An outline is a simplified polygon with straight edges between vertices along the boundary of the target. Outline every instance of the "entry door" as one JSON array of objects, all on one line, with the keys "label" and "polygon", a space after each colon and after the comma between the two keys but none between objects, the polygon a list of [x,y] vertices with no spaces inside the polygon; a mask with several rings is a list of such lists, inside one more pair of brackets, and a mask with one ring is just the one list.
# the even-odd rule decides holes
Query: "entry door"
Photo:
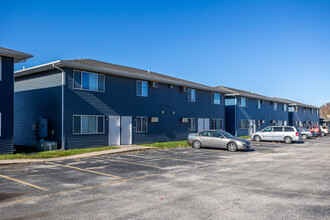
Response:
[{"label": "entry door", "polygon": [[205,130],[209,130],[210,129],[209,120],[210,119],[204,118],[198,118],[198,132]]},{"label": "entry door", "polygon": [[198,132],[200,132],[204,130],[204,122],[203,118],[198,118],[197,123],[198,128]]},{"label": "entry door", "polygon": [[109,137],[108,144],[109,146],[120,145],[120,128],[121,130],[120,123],[120,116],[109,116]]},{"label": "entry door", "polygon": [[255,131],[256,133],[256,124],[255,120],[249,120],[249,128],[248,133],[250,137]]},{"label": "entry door", "polygon": [[130,116],[122,116],[121,119],[121,145],[131,145],[132,143],[132,117]]}]

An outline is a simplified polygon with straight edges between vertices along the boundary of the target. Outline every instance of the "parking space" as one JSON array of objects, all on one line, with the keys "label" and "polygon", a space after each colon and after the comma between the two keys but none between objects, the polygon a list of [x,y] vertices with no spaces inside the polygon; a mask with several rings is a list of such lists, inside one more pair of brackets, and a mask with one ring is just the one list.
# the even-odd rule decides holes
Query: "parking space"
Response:
[{"label": "parking space", "polygon": [[[329,208],[330,192],[329,174],[330,164],[327,156],[330,152],[330,137],[309,139],[304,143],[291,144],[264,142],[253,143],[254,148],[236,152],[230,152],[226,150],[207,148],[200,149],[186,148],[146,151],[73,160],[64,160],[51,162],[5,166],[0,167],[0,209],[4,219],[10,219],[14,210],[7,207],[14,207],[26,212],[32,216],[39,211],[31,207],[31,203],[46,207],[52,211],[52,206],[57,208],[74,201],[91,200],[83,206],[89,209],[93,206],[98,206],[97,210],[106,212],[111,211],[117,213],[115,217],[129,217],[126,212],[131,213],[130,207],[134,209],[136,213],[146,212],[151,215],[155,211],[146,210],[140,205],[153,206],[159,202],[154,201],[155,197],[172,196],[172,202],[179,206],[175,208],[170,204],[165,204],[174,209],[182,207],[178,200],[188,205],[187,209],[200,209],[194,205],[202,201],[209,206],[206,210],[214,215],[227,207],[228,202],[236,207],[235,202],[253,197],[252,202],[264,201],[261,205],[267,210],[276,201],[269,202],[273,196],[281,207],[289,201],[293,202],[290,197],[299,196],[314,204],[318,203],[318,208],[324,214],[329,214],[324,207],[325,203]],[[247,214],[247,204],[241,203],[243,209],[238,213]],[[103,216],[98,213],[92,212],[81,217]],[[113,203],[122,203],[122,208],[115,205],[108,206],[106,201]],[[131,205],[128,200],[138,201],[142,204]],[[163,209],[160,204],[154,208],[162,213]],[[177,213],[172,209],[174,216],[187,217]],[[61,211],[69,213],[73,210],[65,208]],[[201,212],[197,217],[208,217]],[[223,208],[214,205],[223,202]],[[50,217],[55,218],[53,212]],[[142,217],[149,217],[143,213]],[[185,192],[187,197],[182,197]],[[142,201],[134,196],[139,196]],[[131,199],[126,196],[132,195]],[[101,203],[105,208],[100,207]]]}]

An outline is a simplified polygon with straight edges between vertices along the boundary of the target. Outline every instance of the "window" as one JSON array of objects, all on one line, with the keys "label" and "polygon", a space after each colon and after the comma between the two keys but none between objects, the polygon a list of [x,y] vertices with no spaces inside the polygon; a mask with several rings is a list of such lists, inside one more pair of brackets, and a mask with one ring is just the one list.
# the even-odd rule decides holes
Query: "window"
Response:
[{"label": "window", "polygon": [[261,121],[259,120],[257,120],[257,128],[260,129],[261,127]]},{"label": "window", "polygon": [[240,97],[239,100],[239,107],[247,107],[247,99],[243,97]]},{"label": "window", "polygon": [[74,89],[86,90],[91,91],[95,91],[104,92],[105,76],[101,74],[85,72],[78,71],[74,71],[73,74],[73,83]]},{"label": "window", "polygon": [[248,127],[248,120],[239,120],[239,129],[247,129]]},{"label": "window", "polygon": [[213,130],[219,129],[223,129],[223,120],[221,119],[210,119],[210,129],[215,129]]},{"label": "window", "polygon": [[211,135],[212,134],[208,131],[202,131],[204,132],[200,132],[199,135],[202,136],[206,136],[210,137]]},{"label": "window", "polygon": [[274,127],[273,130],[275,132],[282,132],[283,131],[283,127]]},{"label": "window", "polygon": [[258,100],[257,103],[257,108],[260,109],[261,109],[261,100]]},{"label": "window", "polygon": [[294,128],[292,127],[284,127],[284,131],[287,132],[289,132],[294,131]]},{"label": "window", "polygon": [[[316,112],[318,116],[319,114],[319,110],[317,108]],[[318,122],[317,121],[317,123],[318,123]]]},{"label": "window", "polygon": [[314,109],[312,108],[311,110],[311,114],[314,114]]},{"label": "window", "polygon": [[137,80],[136,83],[136,95],[138,96],[147,97],[148,95],[148,82],[146,81]]},{"label": "window", "polygon": [[222,104],[222,98],[221,94],[217,93],[212,93],[212,104]]},{"label": "window", "polygon": [[303,108],[303,111],[301,112],[305,113],[306,112],[306,108]]},{"label": "window", "polygon": [[263,132],[272,132],[272,127],[268,127],[264,129]]},{"label": "window", "polygon": [[146,133],[148,130],[148,118],[146,117],[136,117],[136,133]]},{"label": "window", "polygon": [[297,106],[295,106],[295,112],[299,112],[299,107]]},{"label": "window", "polygon": [[80,115],[74,115],[73,118],[73,134],[103,134],[104,132],[104,116],[81,115]]},{"label": "window", "polygon": [[222,137],[220,133],[216,132],[212,131],[214,132],[211,132],[211,136],[214,137],[218,137],[216,138]]},{"label": "window", "polygon": [[195,89],[190,89],[192,88],[188,89],[188,101],[191,102],[195,102]]},{"label": "window", "polygon": [[188,118],[188,131],[195,131],[195,123],[196,125],[195,120],[194,118]]},{"label": "window", "polygon": [[274,111],[277,111],[277,103],[275,102],[273,103],[274,109]]},{"label": "window", "polygon": [[287,110],[287,104],[283,104],[283,111],[286,112]]}]

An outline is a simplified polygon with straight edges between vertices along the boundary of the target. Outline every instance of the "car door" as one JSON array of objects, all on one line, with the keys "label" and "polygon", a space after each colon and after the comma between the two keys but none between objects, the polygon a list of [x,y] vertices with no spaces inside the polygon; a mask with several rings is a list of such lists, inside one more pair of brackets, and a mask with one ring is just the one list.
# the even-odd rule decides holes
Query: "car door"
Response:
[{"label": "car door", "polygon": [[263,131],[261,135],[262,135],[262,140],[272,140],[272,134],[273,130],[272,127],[266,127]]},{"label": "car door", "polygon": [[199,134],[202,145],[202,146],[207,147],[211,147],[211,135],[210,131],[202,131],[204,132],[200,132],[200,134]]},{"label": "car door", "polygon": [[275,126],[274,128],[273,126],[272,139],[274,141],[283,141],[284,139],[284,134],[283,127],[279,126]]},{"label": "car door", "polygon": [[214,131],[211,131],[211,143],[212,147],[219,148],[225,148],[226,146],[226,141],[224,137],[218,132]]}]

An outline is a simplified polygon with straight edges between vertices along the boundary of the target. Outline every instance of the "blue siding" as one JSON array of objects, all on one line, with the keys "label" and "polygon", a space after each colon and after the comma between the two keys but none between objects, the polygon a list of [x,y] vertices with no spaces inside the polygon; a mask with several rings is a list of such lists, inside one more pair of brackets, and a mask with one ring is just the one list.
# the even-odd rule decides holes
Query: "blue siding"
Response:
[{"label": "blue siding", "polygon": [[13,58],[6,57],[2,56],[1,59],[2,75],[2,79],[0,82],[0,102],[1,124],[0,149],[0,154],[4,154],[13,153],[13,133],[14,107],[13,102],[14,104],[14,62]]},{"label": "blue siding", "polygon": [[[234,105],[226,105],[226,126],[229,132],[234,135],[239,136],[243,136],[248,135],[248,129],[239,129],[239,120],[263,120],[265,121],[258,130],[260,130],[268,126],[275,125],[271,123],[272,120],[279,121],[287,121],[287,124],[289,119],[287,111],[283,111],[283,103],[277,103],[277,109],[275,112],[274,108],[273,103],[268,101],[264,101],[259,110],[257,106],[258,99],[247,98],[247,107],[239,107],[238,105],[233,106]],[[235,123],[235,106],[236,106],[236,130],[234,125]],[[228,97],[227,99],[232,99],[232,97]]]},{"label": "blue siding", "polygon": [[[65,92],[65,122],[66,148],[75,148],[99,146],[104,146],[108,144],[108,122],[105,123],[105,134],[81,135],[72,135],[72,118],[74,114],[89,115],[102,115],[107,116],[112,115],[129,116],[133,116],[133,144],[139,144],[159,141],[186,140],[188,134],[187,123],[181,123],[180,120],[183,117],[196,118],[196,131],[197,129],[197,118],[218,118],[223,119],[225,124],[224,111],[224,105],[215,105],[211,104],[211,92],[196,90],[196,102],[188,102],[187,93],[183,93],[180,87],[176,86],[172,88],[165,84],[159,84],[159,88],[151,88],[149,82],[148,97],[136,97],[136,80],[132,79],[109,75],[105,76],[105,92],[96,92],[76,90],[73,89],[72,73],[73,69],[65,68],[67,86]],[[159,117],[159,123],[152,123],[148,122],[148,132],[140,134],[135,133],[135,116]],[[162,115],[161,111],[166,111]],[[174,110],[175,114],[171,114]]]},{"label": "blue siding", "polygon": [[[289,124],[293,126],[295,126],[297,125],[296,122],[300,122],[305,125],[306,124],[310,125],[311,123],[310,124],[311,120],[315,126],[319,120],[319,116],[316,111],[316,109],[313,110],[313,115],[312,112],[308,107],[303,113],[303,107],[299,107],[299,108],[298,112],[289,112],[290,118]],[[303,123],[306,122],[308,123]]]},{"label": "blue siding", "polygon": [[54,130],[54,140],[58,142],[59,147],[61,143],[61,96],[61,72],[57,70],[55,71],[51,71],[43,72],[29,76],[21,77],[15,79],[15,145],[31,146],[35,146],[37,139],[32,128],[32,124],[36,122],[42,115],[48,118],[48,140],[52,140],[51,130]]}]

